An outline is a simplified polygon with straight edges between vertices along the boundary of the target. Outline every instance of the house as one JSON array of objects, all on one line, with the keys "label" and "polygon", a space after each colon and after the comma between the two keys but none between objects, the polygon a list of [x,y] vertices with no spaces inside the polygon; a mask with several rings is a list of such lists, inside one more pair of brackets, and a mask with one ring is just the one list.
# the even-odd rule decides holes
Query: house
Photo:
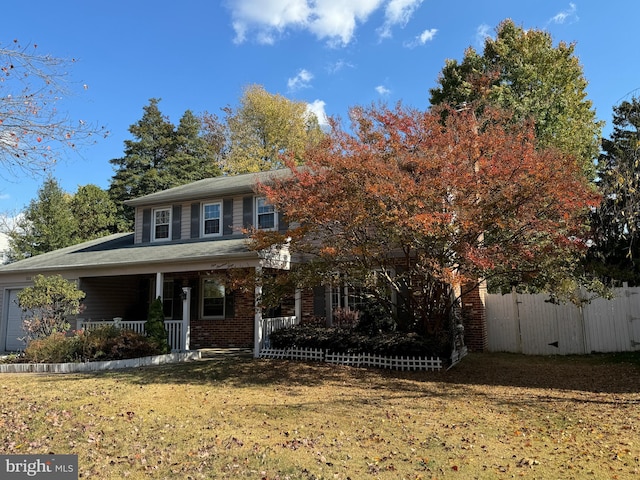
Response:
[{"label": "house", "polygon": [[[81,314],[72,324],[75,329],[90,322],[119,320],[140,324],[146,319],[149,303],[156,298],[162,298],[166,321],[176,327],[174,349],[218,347],[253,347],[256,357],[269,330],[310,317],[326,316],[337,305],[332,304],[340,299],[329,286],[311,290],[291,292],[290,298],[283,298],[280,308],[266,319],[259,302],[261,288],[258,282],[251,288],[232,289],[230,279],[238,276],[258,278],[266,272],[282,272],[290,269],[291,259],[286,246],[257,253],[249,249],[244,231],[248,226],[260,229],[287,229],[287,224],[263,198],[255,194],[256,184],[277,176],[288,175],[290,171],[284,170],[210,178],[130,200],[126,203],[135,209],[135,232],[117,234],[54,251],[0,267],[0,352],[24,349],[21,314],[16,302],[18,291],[32,284],[33,276],[59,274],[69,280],[74,280],[86,295]],[[486,344],[483,310],[479,310],[479,345]]]},{"label": "house", "polygon": [[[255,183],[288,172],[282,171],[211,178],[134,199],[126,203],[135,208],[135,232],[117,234],[54,251],[0,267],[0,351],[13,351],[23,349],[21,312],[16,303],[17,294],[22,288],[31,285],[34,276],[59,274],[69,280],[74,280],[86,295],[80,317],[85,322],[118,319],[125,321],[144,321],[150,301],[162,297],[166,320],[188,320],[183,336],[188,335],[190,348],[221,347],[253,347],[261,327],[261,311],[256,302],[259,291],[230,291],[225,281],[230,274],[255,275],[266,269],[285,270],[289,268],[289,257],[286,249],[268,252],[257,252],[249,250],[243,228],[251,226],[261,229],[287,228],[278,213],[260,197],[254,194]],[[303,316],[301,298],[296,302],[292,291],[292,300],[282,306],[282,312],[287,318]]]}]

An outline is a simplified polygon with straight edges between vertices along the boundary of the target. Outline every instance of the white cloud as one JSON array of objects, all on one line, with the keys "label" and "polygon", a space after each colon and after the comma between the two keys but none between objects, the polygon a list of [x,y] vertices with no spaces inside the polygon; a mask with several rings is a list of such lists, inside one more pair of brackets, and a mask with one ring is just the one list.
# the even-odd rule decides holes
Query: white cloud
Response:
[{"label": "white cloud", "polygon": [[328,129],[328,119],[325,110],[325,102],[321,100],[316,99],[315,101],[307,105],[307,112],[312,113],[317,117],[319,124],[323,129]]},{"label": "white cloud", "polygon": [[491,36],[489,32],[490,32],[491,28],[490,26],[485,24],[482,24],[477,27],[476,32],[476,43],[479,47],[483,47],[485,42],[486,38]]},{"label": "white cloud", "polygon": [[572,22],[579,20],[579,18],[577,15],[577,6],[573,3],[569,3],[569,8],[560,12],[551,18],[548,23],[564,24],[568,19]]},{"label": "white cloud", "polygon": [[289,91],[295,91],[300,89],[309,87],[309,83],[313,78],[313,74],[305,69],[301,69],[294,77],[288,79],[287,84]]},{"label": "white cloud", "polygon": [[263,44],[272,44],[290,30],[306,30],[321,40],[326,40],[331,46],[345,46],[353,40],[357,26],[366,22],[375,11],[385,5],[385,21],[379,32],[382,37],[391,36],[391,28],[397,25],[404,27],[423,0],[331,0],[227,0],[227,8],[231,11],[232,24],[235,34],[234,42],[240,44],[250,39]]},{"label": "white cloud", "polygon": [[378,85],[380,86],[376,86],[375,89],[378,94],[382,96],[385,96],[391,93],[391,91],[382,85]]},{"label": "white cloud", "polygon": [[434,39],[436,34],[438,30],[434,28],[428,29],[423,31],[420,35],[416,36],[412,41],[405,43],[405,46],[411,48],[423,45],[430,41]]},{"label": "white cloud", "polygon": [[386,38],[391,37],[391,29],[395,26],[405,27],[415,12],[422,3],[423,0],[390,0],[387,4],[385,10],[385,21],[382,27],[378,31],[381,38]]},{"label": "white cloud", "polygon": [[352,64],[344,60],[341,59],[329,65],[327,68],[328,73],[333,74],[337,73],[345,68],[354,68],[356,67]]}]

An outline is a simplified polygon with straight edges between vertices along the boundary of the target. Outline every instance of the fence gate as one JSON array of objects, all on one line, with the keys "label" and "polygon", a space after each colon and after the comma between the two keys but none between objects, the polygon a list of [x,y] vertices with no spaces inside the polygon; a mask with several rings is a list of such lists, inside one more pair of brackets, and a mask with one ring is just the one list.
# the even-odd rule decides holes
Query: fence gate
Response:
[{"label": "fence gate", "polygon": [[570,304],[553,304],[548,301],[548,296],[541,294],[488,294],[486,300],[486,313],[489,350],[541,355],[558,354],[582,354],[594,352],[614,352],[640,350],[640,288],[625,288],[615,289],[615,298],[611,300],[598,298],[580,307]]}]

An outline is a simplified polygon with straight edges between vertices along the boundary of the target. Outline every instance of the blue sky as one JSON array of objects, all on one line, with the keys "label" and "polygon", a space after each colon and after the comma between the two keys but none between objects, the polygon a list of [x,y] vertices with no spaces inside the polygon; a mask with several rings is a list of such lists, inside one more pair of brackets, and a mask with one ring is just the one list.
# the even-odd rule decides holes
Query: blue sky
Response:
[{"label": "blue sky", "polygon": [[[67,192],[74,193],[79,185],[94,184],[106,189],[114,172],[108,160],[123,156],[123,140],[132,138],[127,128],[139,120],[150,98],[161,98],[159,108],[176,125],[184,111],[220,113],[222,106],[236,106],[245,85],[261,84],[267,91],[309,103],[319,115],[334,115],[346,118],[348,107],[382,101],[392,104],[398,101],[415,108],[427,108],[429,95],[447,58],[462,59],[465,48],[472,46],[482,53],[483,40],[506,17],[523,27],[546,29],[556,42],[574,42],[588,82],[588,97],[594,104],[598,118],[608,123],[604,134],[608,134],[613,107],[640,87],[640,54],[637,48],[637,22],[640,17],[640,2],[625,0],[596,1],[508,0],[346,0],[237,0],[215,1],[193,0],[113,0],[107,1],[33,0],[26,2],[3,2],[0,46],[18,39],[22,44],[37,43],[39,52],[76,60],[69,71],[70,89],[76,93],[58,105],[72,119],[103,125],[111,132],[109,137],[62,158],[53,173]],[[43,178],[18,178],[0,183],[0,213],[12,213],[24,208],[36,195]]]}]

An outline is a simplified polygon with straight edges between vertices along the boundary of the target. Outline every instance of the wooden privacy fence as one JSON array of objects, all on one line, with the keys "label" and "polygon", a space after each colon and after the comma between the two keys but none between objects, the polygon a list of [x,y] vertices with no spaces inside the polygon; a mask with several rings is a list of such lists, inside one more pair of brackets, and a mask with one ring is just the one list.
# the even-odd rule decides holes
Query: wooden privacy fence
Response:
[{"label": "wooden privacy fence", "polygon": [[486,301],[487,334],[489,350],[537,355],[562,354],[583,354],[595,352],[618,352],[640,350],[640,288],[626,287],[615,289],[615,296],[611,301],[599,297],[579,307],[572,304],[553,304],[548,301],[548,296],[541,294],[487,294]]}]

